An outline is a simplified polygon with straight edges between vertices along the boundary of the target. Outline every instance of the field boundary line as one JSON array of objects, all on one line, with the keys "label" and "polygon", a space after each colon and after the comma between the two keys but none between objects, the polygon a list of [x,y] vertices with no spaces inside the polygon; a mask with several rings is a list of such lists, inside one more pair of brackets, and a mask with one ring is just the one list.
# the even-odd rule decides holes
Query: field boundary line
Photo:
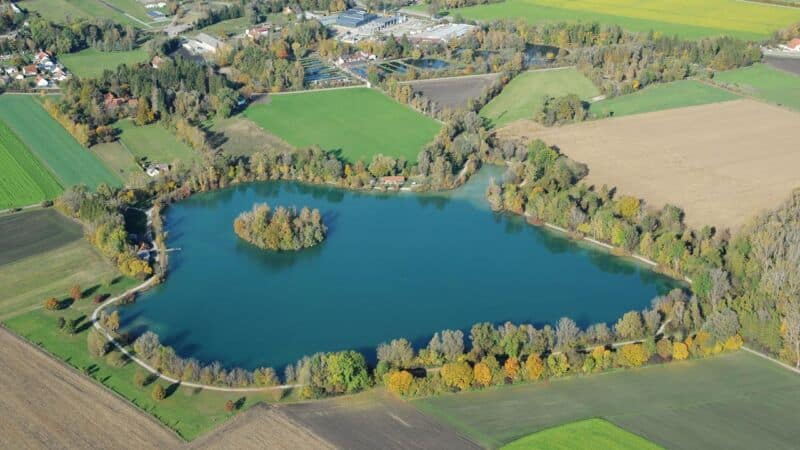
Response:
[{"label": "field boundary line", "polygon": [[99,380],[87,375],[65,361],[60,359],[45,348],[16,333],[7,327],[4,323],[0,322],[0,328],[12,338],[20,342],[69,371],[71,371],[82,378],[87,378],[92,383],[99,384],[103,391],[107,392],[119,399],[149,421],[172,434],[182,442],[189,442],[176,431],[140,406],[116,391]]},{"label": "field boundary line", "polygon": [[270,92],[264,94],[268,95],[273,95],[277,96],[282,95],[292,95],[308,93],[317,92],[327,91],[348,89],[363,88],[369,88],[369,85],[365,83],[365,84],[354,85],[350,86],[343,86],[326,88],[314,89],[308,89],[295,91],[277,92],[274,93]]},{"label": "field boundary line", "polygon": [[781,361],[770,356],[760,352],[752,349],[746,346],[742,346],[741,348],[746,351],[750,353],[758,356],[774,363],[782,367],[795,373],[800,374],[800,369],[799,369]]},{"label": "field boundary line", "polygon": [[101,332],[110,343],[118,350],[158,379],[162,379],[170,383],[192,388],[197,388],[214,391],[227,392],[262,392],[291,389],[305,386],[302,384],[287,384],[274,386],[246,388],[244,387],[228,387],[208,385],[199,383],[187,382],[165,375],[134,355],[126,349],[109,333],[102,327],[98,318],[101,311],[106,307],[119,301],[129,295],[148,289],[158,280],[158,276],[152,276],[151,278],[139,285],[132,288],[125,292],[120,294],[98,306],[93,312],[91,318],[94,328]]},{"label": "field boundary line", "polygon": [[800,9],[800,5],[796,6],[791,6],[787,5],[764,2],[748,0],[735,0],[741,3],[744,3],[757,5],[771,7],[776,7],[795,10]]}]

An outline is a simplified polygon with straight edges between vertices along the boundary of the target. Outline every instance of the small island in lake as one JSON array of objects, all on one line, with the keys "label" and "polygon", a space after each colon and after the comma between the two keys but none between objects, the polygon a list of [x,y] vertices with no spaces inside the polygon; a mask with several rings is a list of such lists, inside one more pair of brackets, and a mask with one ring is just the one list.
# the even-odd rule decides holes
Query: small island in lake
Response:
[{"label": "small island in lake", "polygon": [[299,213],[294,207],[289,208],[280,206],[272,210],[268,204],[263,203],[254,205],[252,211],[244,211],[234,220],[234,231],[242,239],[263,249],[278,251],[298,250],[315,246],[323,241],[326,236],[327,228],[322,222],[321,214],[318,209],[302,208]]}]

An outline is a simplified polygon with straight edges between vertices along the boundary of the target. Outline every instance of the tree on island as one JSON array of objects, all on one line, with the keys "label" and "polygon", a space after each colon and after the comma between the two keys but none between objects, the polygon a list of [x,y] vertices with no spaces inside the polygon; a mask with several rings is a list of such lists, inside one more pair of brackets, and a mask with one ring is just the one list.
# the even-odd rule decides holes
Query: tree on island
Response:
[{"label": "tree on island", "polygon": [[325,239],[327,228],[322,222],[321,214],[318,209],[311,210],[305,207],[300,210],[299,215],[295,208],[288,208],[280,206],[272,210],[268,204],[255,204],[251,212],[246,211],[240,214],[234,222],[234,231],[241,238],[248,242],[261,248],[277,251],[297,250],[315,246]]}]

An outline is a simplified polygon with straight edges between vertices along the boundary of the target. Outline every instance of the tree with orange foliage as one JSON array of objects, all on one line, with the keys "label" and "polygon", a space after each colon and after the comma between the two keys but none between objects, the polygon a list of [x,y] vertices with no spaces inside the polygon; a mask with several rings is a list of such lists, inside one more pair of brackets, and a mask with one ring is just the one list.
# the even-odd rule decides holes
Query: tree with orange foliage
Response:
[{"label": "tree with orange foliage", "polygon": [[77,301],[81,299],[83,295],[81,289],[79,285],[73,285],[70,290],[70,297],[75,301]]},{"label": "tree with orange foliage", "polygon": [[514,357],[509,357],[504,364],[504,369],[506,376],[512,380],[516,380],[518,378],[520,365],[518,359]]}]

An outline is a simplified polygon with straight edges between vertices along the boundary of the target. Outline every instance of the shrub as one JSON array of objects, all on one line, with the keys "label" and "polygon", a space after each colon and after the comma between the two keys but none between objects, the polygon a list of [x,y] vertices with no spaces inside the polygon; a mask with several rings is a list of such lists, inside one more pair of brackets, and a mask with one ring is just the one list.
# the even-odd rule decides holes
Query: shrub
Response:
[{"label": "shrub", "polygon": [[44,305],[43,305],[46,310],[48,310],[52,311],[60,309],[61,305],[61,303],[55,298],[52,297],[45,300]]},{"label": "shrub", "polygon": [[460,361],[443,365],[440,372],[445,385],[450,387],[457,388],[461,390],[467,389],[471,384],[473,380],[473,370],[468,363],[464,361]]},{"label": "shrub", "polygon": [[146,385],[149,378],[149,374],[140,369],[136,371],[133,381],[134,381],[134,385],[139,388],[143,388]]},{"label": "shrub", "polygon": [[663,359],[668,359],[672,356],[673,352],[673,347],[672,342],[668,339],[665,338],[658,341],[656,345],[656,353]]},{"label": "shrub", "polygon": [[681,342],[676,342],[673,346],[673,351],[672,355],[673,359],[678,360],[683,360],[687,359],[689,355],[688,348],[686,344]]},{"label": "shrub", "polygon": [[410,387],[413,382],[413,375],[409,372],[404,370],[404,371],[393,372],[388,377],[387,386],[390,391],[400,395],[406,395],[409,391]]},{"label": "shrub", "polygon": [[151,393],[151,396],[153,400],[158,401],[164,400],[166,398],[166,394],[165,390],[161,384],[157,383],[156,383]]},{"label": "shrub", "polygon": [[233,401],[231,400],[227,400],[224,406],[225,411],[231,413],[229,412],[233,412],[235,408],[235,405]]},{"label": "shrub", "polygon": [[645,364],[649,360],[649,355],[642,344],[626,344],[619,351],[619,362],[622,367],[639,367]]},{"label": "shrub", "polygon": [[82,291],[79,285],[73,285],[70,290],[70,297],[75,301],[77,301],[81,299],[83,295],[82,296]]},{"label": "shrub", "polygon": [[107,363],[111,366],[116,368],[120,368],[124,366],[128,361],[127,356],[120,352],[116,351],[108,354],[106,358]]},{"label": "shrub", "polygon": [[478,385],[483,387],[487,386],[491,384],[492,378],[492,374],[491,370],[487,364],[482,362],[475,364],[473,371],[474,372],[473,376],[474,382]]},{"label": "shrub", "polygon": [[738,334],[732,336],[727,339],[724,345],[724,350],[737,350],[742,347],[744,343],[742,337]]}]

